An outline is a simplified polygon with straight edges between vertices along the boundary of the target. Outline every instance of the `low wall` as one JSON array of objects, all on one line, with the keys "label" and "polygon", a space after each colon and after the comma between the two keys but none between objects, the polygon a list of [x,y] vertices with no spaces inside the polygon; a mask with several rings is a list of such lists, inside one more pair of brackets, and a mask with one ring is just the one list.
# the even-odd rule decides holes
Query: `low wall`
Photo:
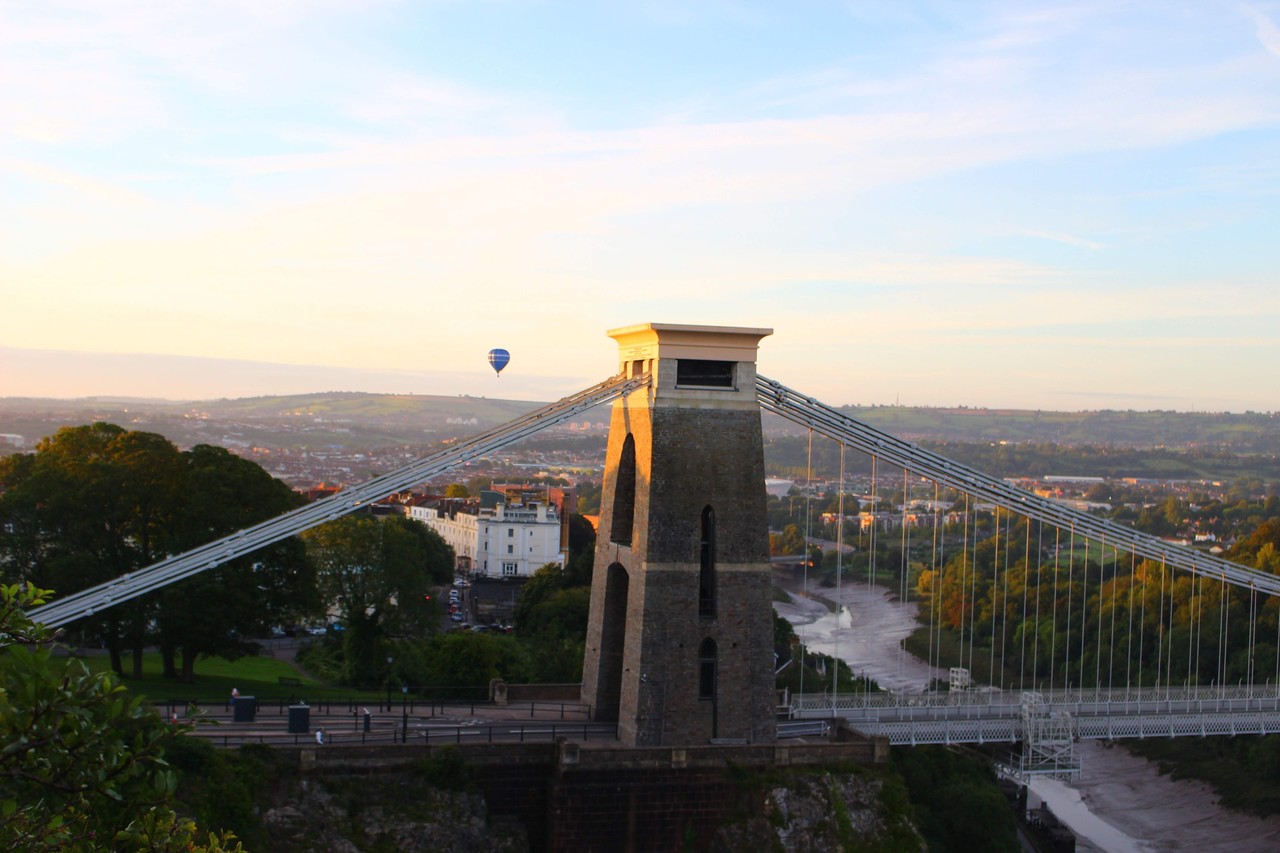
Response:
[{"label": "low wall", "polygon": [[304,773],[341,775],[387,773],[403,770],[439,749],[460,749],[492,814],[515,817],[527,828],[532,851],[594,851],[703,849],[724,822],[756,807],[751,800],[760,793],[741,784],[742,770],[849,764],[879,764],[888,759],[887,739],[863,739],[857,742],[709,745],[637,749],[562,741],[558,743],[502,743],[420,747],[298,748],[299,769]]},{"label": "low wall", "polygon": [[581,698],[581,684],[506,684],[506,696],[508,702],[531,702],[536,701],[559,702],[579,702]]}]

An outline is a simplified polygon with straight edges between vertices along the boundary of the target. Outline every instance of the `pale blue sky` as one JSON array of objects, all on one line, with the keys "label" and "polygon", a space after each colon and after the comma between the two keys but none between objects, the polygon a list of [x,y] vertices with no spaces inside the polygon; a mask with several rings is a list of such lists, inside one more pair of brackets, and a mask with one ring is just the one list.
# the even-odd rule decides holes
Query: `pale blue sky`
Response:
[{"label": "pale blue sky", "polygon": [[[343,389],[550,399],[594,383],[617,367],[608,329],[648,321],[773,327],[760,349],[760,371],[830,403],[1208,410],[1280,410],[1280,2],[883,3],[226,1],[0,2],[0,395],[205,397]],[[495,381],[483,358],[492,345],[510,349],[512,365]]]}]

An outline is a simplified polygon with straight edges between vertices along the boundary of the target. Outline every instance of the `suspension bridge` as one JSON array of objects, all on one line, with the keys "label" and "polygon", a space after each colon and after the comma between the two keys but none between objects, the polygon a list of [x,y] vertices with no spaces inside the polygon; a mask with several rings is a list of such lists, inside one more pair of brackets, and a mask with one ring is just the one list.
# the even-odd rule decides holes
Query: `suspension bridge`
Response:
[{"label": "suspension bridge", "polygon": [[[763,376],[753,376],[760,410],[778,415],[840,445],[842,464],[846,448],[870,456],[873,470],[899,471],[942,496],[944,491],[964,496],[963,535],[948,545],[935,507],[931,534],[913,540],[907,517],[910,487],[903,486],[901,562],[904,595],[909,561],[924,566],[930,583],[918,589],[929,630],[930,663],[941,662],[944,627],[960,640],[960,662],[970,667],[988,657],[989,685],[943,693],[826,693],[791,697],[785,711],[795,721],[841,718],[865,734],[886,736],[893,745],[1022,742],[1021,776],[1078,772],[1071,745],[1077,738],[1174,737],[1280,733],[1280,577],[1171,543],[1030,492],[859,422],[814,399]],[[33,610],[30,616],[56,628],[182,580],[351,512],[650,385],[650,375],[624,372],[611,379],[329,498]],[[977,507],[984,506],[990,523],[980,531]]]}]

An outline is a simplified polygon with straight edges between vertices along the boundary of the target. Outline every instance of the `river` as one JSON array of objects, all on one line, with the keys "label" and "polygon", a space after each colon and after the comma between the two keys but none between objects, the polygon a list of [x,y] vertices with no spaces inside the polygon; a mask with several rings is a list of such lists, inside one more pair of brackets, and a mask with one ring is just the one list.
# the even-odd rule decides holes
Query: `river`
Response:
[{"label": "river", "polygon": [[[1280,818],[1259,819],[1221,808],[1209,786],[1190,780],[1174,780],[1159,773],[1157,765],[1118,746],[1098,741],[1081,741],[1076,745],[1084,767],[1079,779],[1070,783],[1040,778],[1031,783],[1031,799],[1045,801],[1056,816],[1078,836],[1077,852],[1100,851],[1107,853],[1154,853],[1158,851],[1195,851],[1199,853],[1257,853],[1280,850]],[[874,678],[884,688],[904,692],[921,692],[933,677],[947,678],[947,672],[928,665],[901,648],[901,641],[917,627],[915,605],[896,600],[886,589],[853,582],[836,589],[810,585],[810,595],[804,595],[799,584],[785,584],[791,601],[774,603],[775,610],[792,624],[808,649],[843,659],[854,673]]]}]

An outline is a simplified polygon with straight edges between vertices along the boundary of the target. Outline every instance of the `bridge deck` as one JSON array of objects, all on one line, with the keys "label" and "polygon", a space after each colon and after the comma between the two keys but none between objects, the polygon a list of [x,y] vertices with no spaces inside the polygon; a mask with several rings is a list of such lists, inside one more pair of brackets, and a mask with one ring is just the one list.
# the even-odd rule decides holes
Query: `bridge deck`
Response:
[{"label": "bridge deck", "polygon": [[[1076,690],[1039,691],[1049,712],[1069,713],[1075,738],[1098,739],[1258,734],[1280,733],[1280,691],[1270,684],[1265,687],[1214,688],[1208,687],[1158,688],[1080,691]],[[844,718],[853,729],[868,735],[884,735],[895,745],[1007,742],[1022,741],[1023,693],[996,690],[912,695],[884,693],[831,698],[827,696],[796,696],[790,704],[790,717],[795,720]]]}]

